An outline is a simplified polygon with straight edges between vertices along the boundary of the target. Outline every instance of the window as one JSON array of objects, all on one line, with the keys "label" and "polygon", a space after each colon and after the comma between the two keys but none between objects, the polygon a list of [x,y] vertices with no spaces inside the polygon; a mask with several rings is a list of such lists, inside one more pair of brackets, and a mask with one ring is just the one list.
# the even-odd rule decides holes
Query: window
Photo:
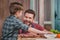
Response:
[{"label": "window", "polygon": [[51,24],[51,0],[44,0],[44,24]]}]

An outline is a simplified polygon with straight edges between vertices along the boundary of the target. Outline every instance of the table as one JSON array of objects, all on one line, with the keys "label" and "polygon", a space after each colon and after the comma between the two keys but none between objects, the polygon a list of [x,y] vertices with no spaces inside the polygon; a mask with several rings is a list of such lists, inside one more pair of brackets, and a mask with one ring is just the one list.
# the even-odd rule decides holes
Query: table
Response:
[{"label": "table", "polygon": [[60,38],[46,38],[48,39],[42,38],[21,38],[17,40],[60,40]]},{"label": "table", "polygon": [[39,37],[35,38],[28,38],[30,37],[26,38],[22,37],[24,38],[20,37],[18,37],[18,40],[60,40],[60,38],[37,38]]},{"label": "table", "polygon": [[26,36],[21,37],[19,34],[18,39],[19,40],[60,40],[60,38],[47,38],[43,36],[39,35],[40,36],[32,36],[24,37]]}]

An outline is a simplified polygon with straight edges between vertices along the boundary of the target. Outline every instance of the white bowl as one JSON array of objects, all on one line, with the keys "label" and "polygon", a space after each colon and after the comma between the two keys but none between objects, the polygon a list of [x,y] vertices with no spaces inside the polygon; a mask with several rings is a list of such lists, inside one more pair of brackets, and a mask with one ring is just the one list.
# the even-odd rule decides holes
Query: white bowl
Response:
[{"label": "white bowl", "polygon": [[56,34],[45,34],[43,35],[47,38],[54,38],[58,35]]}]

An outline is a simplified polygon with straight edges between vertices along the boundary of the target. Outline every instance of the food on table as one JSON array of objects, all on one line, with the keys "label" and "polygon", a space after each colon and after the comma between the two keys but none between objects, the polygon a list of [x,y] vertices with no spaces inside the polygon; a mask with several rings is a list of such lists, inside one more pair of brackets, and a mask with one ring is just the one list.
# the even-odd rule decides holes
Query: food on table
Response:
[{"label": "food on table", "polygon": [[58,35],[55,37],[60,38],[60,32],[57,30],[51,29],[50,32],[54,32],[53,33]]},{"label": "food on table", "polygon": [[60,32],[57,30],[51,29],[50,32],[53,32],[55,34],[59,34]]},{"label": "food on table", "polygon": [[56,34],[58,35],[55,37],[60,38],[60,34]]}]

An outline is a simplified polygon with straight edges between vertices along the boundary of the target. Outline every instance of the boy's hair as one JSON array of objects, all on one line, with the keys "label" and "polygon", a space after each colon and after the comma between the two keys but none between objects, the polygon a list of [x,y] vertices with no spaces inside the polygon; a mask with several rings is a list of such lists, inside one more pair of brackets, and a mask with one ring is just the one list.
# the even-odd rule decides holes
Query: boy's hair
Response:
[{"label": "boy's hair", "polygon": [[14,15],[17,11],[22,10],[23,10],[23,5],[22,4],[17,2],[12,2],[14,3],[11,3],[9,8],[11,16],[12,15]]},{"label": "boy's hair", "polygon": [[29,9],[25,11],[24,14],[25,16],[26,13],[33,14],[34,15],[33,18],[35,18],[35,12],[34,10],[30,9]]}]

